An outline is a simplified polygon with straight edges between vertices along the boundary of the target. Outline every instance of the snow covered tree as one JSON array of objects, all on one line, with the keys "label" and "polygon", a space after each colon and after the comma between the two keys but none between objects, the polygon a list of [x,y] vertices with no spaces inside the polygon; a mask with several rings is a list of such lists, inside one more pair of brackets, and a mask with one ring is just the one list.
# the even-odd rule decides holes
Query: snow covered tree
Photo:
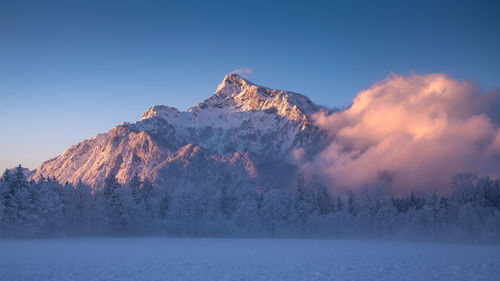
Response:
[{"label": "snow covered tree", "polygon": [[13,185],[11,185],[11,175],[10,170],[6,169],[0,181],[0,230],[5,233],[9,231],[13,227],[16,217],[16,213],[17,207],[15,199],[15,192],[13,189]]},{"label": "snow covered tree", "polygon": [[336,211],[338,212],[342,212],[344,208],[342,200],[340,196],[337,197],[336,206]]},{"label": "snow covered tree", "polygon": [[322,216],[326,215],[334,211],[335,210],[335,206],[333,200],[327,190],[326,187],[322,186],[316,195],[316,206],[318,214]]},{"label": "snow covered tree", "polygon": [[234,214],[233,213],[232,219],[236,227],[238,228],[236,232],[244,236],[258,233],[261,228],[260,220],[259,215],[259,205],[256,196],[248,196],[243,198]]},{"label": "snow covered tree", "polygon": [[440,222],[440,215],[441,207],[440,200],[435,191],[431,193],[431,194],[427,195],[424,206],[422,211],[426,221],[428,225],[426,228],[430,230],[432,238],[436,238],[438,234],[439,226]]},{"label": "snow covered tree", "polygon": [[79,181],[72,191],[71,195],[72,201],[71,216],[70,226],[72,231],[76,232],[78,234],[87,234],[91,232],[91,219],[92,209],[94,205],[93,203],[92,192],[91,188]]},{"label": "snow covered tree", "polygon": [[228,189],[227,185],[223,185],[221,189],[220,208],[220,209],[226,220],[229,219],[234,211],[233,209],[234,203],[235,202],[231,200],[235,198],[231,198]]},{"label": "snow covered tree", "polygon": [[193,188],[188,186],[186,187],[178,188],[174,191],[171,207],[170,205],[169,215],[175,227],[175,232],[185,235],[188,234],[196,234],[199,230],[200,221],[205,210],[205,206],[200,193]]},{"label": "snow covered tree", "polygon": [[478,203],[486,207],[491,207],[495,208],[500,209],[500,180],[493,180],[486,176],[487,177],[482,177],[478,179],[477,186],[477,192],[479,195]]},{"label": "snow covered tree", "polygon": [[463,174],[458,174],[454,176],[450,184],[452,188],[452,199],[457,202],[461,204],[476,202],[478,198],[478,194],[477,191],[476,186],[478,179],[477,175],[470,173]]},{"label": "snow covered tree", "polygon": [[160,187],[155,190],[157,190],[156,195],[155,197],[158,198],[159,203],[158,214],[159,218],[164,220],[167,216],[170,206],[172,198],[167,188],[165,187],[161,187],[160,185]]},{"label": "snow covered tree", "polygon": [[278,226],[283,224],[288,220],[289,210],[288,205],[286,201],[286,197],[284,193],[277,189],[271,189],[263,194],[263,199],[261,204],[260,213],[262,219],[265,225],[271,236],[275,236],[276,229]]},{"label": "snow covered tree", "polygon": [[159,212],[159,200],[161,199],[155,197],[154,189],[152,183],[146,178],[141,185],[141,194],[142,196],[140,201],[139,206],[142,210],[142,216],[141,218],[144,224],[150,228],[151,228],[154,221]]},{"label": "snow covered tree", "polygon": [[348,194],[347,207],[347,211],[351,214],[356,215],[358,211],[358,208],[355,195],[354,194],[351,190]]},{"label": "snow covered tree", "polygon": [[51,182],[43,181],[45,182],[40,182],[36,185],[38,188],[35,197],[35,203],[36,209],[38,216],[38,223],[37,227],[38,232],[42,235],[50,235],[61,231],[63,226],[63,205],[60,199],[59,194],[56,190],[56,188],[62,188]]},{"label": "snow covered tree", "polygon": [[133,198],[137,205],[142,199],[142,194],[141,187],[142,183],[137,173],[135,173],[129,184],[129,186],[131,190]]},{"label": "snow covered tree", "polygon": [[113,233],[122,233],[126,230],[127,224],[127,214],[125,209],[123,205],[123,198],[121,187],[116,178],[114,173],[110,172],[106,178],[103,191],[103,195],[105,204],[106,215],[106,219],[110,228]]},{"label": "snow covered tree", "polygon": [[8,183],[10,192],[14,193],[13,201],[15,202],[14,214],[10,213],[11,218],[14,222],[14,229],[23,234],[23,235],[32,236],[36,230],[35,225],[37,220],[38,220],[33,200],[33,191],[27,181],[22,168],[20,164],[14,171]]},{"label": "snow covered tree", "polygon": [[76,223],[73,216],[74,212],[75,205],[74,196],[74,186],[68,183],[62,185],[54,179],[45,179],[45,183],[42,178],[38,182],[38,184],[44,183],[50,185],[58,194],[62,205],[62,211],[64,219],[64,226],[68,233],[73,233],[73,227]]},{"label": "snow covered tree", "polygon": [[306,222],[308,217],[313,211],[313,207],[311,195],[309,190],[306,185],[304,177],[301,173],[300,175],[299,173],[297,181],[297,187],[294,206],[296,215],[297,222],[303,226]]},{"label": "snow covered tree", "polygon": [[48,236],[60,233],[71,235],[100,234],[142,234],[165,233],[177,235],[247,236],[267,234],[273,236],[296,235],[329,235],[341,237],[358,236],[386,238],[391,237],[426,240],[447,239],[472,239],[496,242],[500,237],[500,182],[486,177],[479,177],[474,174],[459,174],[452,179],[450,197],[440,197],[434,192],[424,197],[413,193],[403,198],[389,198],[381,186],[365,186],[358,196],[350,191],[344,203],[339,195],[334,201],[325,187],[319,187],[315,194],[308,189],[302,175],[298,176],[296,193],[286,193],[275,188],[262,193],[255,188],[255,183],[231,176],[223,180],[214,180],[216,186],[202,186],[182,185],[169,189],[166,185],[155,186],[146,179],[142,183],[136,175],[128,187],[122,187],[112,172],[108,175],[102,188],[95,187],[94,191],[80,182],[75,187],[69,184],[61,185],[53,178],[41,177],[36,183],[32,180],[28,182],[21,167],[6,171],[0,181],[0,235],[4,237],[19,237]]},{"label": "snow covered tree", "polygon": [[360,195],[359,206],[359,210],[358,217],[366,220],[364,223],[368,224],[379,232],[385,230],[382,228],[387,228],[394,223],[394,209],[392,204],[385,195],[384,191],[383,186],[377,185],[372,187],[368,186],[364,186],[362,190]]},{"label": "snow covered tree", "polygon": [[[151,199],[153,198],[154,192],[152,183],[148,180],[146,178],[142,184],[142,201],[147,202],[145,203],[150,203]],[[148,208],[152,207],[150,205],[146,205],[147,209]]]}]

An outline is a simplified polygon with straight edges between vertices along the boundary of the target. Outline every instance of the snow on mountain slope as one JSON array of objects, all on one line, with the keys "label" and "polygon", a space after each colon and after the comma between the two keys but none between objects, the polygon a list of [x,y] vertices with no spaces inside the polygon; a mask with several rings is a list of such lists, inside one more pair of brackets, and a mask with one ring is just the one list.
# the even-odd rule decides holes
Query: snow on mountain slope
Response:
[{"label": "snow on mountain slope", "polygon": [[[310,117],[312,113],[322,109],[304,96],[296,93],[270,89],[256,85],[235,74],[228,74],[211,97],[186,111],[180,111],[172,107],[159,105],[149,108],[138,122],[130,123],[125,122],[109,131],[70,147],[61,155],[45,162],[39,167],[33,177],[46,176],[54,177],[63,182],[76,183],[80,181],[96,186],[101,185],[107,174],[113,170],[120,182],[127,183],[136,172],[142,179],[147,178],[158,183],[177,184],[221,184],[217,181],[225,174],[237,177],[242,181],[257,183],[260,188],[285,187],[291,184],[290,179],[296,171],[296,167],[291,164],[290,154],[294,149],[301,148],[309,155],[313,155],[324,146],[325,134],[312,124]],[[215,181],[208,181],[202,177],[210,177]]]}]

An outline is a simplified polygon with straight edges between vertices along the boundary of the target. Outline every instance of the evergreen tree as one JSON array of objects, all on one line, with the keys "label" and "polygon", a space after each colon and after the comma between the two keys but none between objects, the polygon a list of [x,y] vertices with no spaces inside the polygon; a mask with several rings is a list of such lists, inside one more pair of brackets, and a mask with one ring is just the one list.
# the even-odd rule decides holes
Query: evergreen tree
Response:
[{"label": "evergreen tree", "polygon": [[57,186],[51,182],[42,182],[38,184],[37,183],[38,189],[36,193],[36,198],[35,202],[37,214],[39,219],[37,229],[41,235],[50,235],[61,231],[63,224],[63,205],[60,199],[59,194],[56,190],[56,188],[61,188],[61,186]]},{"label": "evergreen tree", "polygon": [[440,201],[435,191],[427,196],[423,210],[426,221],[430,226],[430,229],[432,233],[432,237],[435,238],[437,235],[438,229],[438,225],[440,222]]},{"label": "evergreen tree", "polygon": [[[142,184],[142,201],[146,202],[150,202],[153,196],[153,186],[151,182],[147,179],[146,178]],[[150,207],[149,205],[148,207]]]},{"label": "evergreen tree", "polygon": [[260,228],[259,219],[258,212],[259,214],[259,208],[256,196],[248,196],[243,198],[241,203],[240,203],[238,208],[233,215],[232,219],[234,223],[238,229],[238,232],[244,235],[250,235],[257,232]]},{"label": "evergreen tree", "polygon": [[351,214],[356,215],[357,213],[357,207],[356,198],[353,192],[351,190],[348,195],[347,205],[348,211]]},{"label": "evergreen tree", "polygon": [[304,225],[307,220],[308,216],[312,210],[312,206],[309,191],[306,186],[304,176],[301,174],[298,175],[296,195],[294,207],[295,207],[296,218],[300,224]]},{"label": "evergreen tree", "polygon": [[220,209],[225,219],[229,219],[232,214],[230,204],[231,206],[231,204],[228,192],[226,185],[223,185],[221,191]]},{"label": "evergreen tree", "polygon": [[142,194],[141,187],[142,183],[137,173],[137,171],[132,178],[129,184],[132,194],[132,196],[137,205],[142,199]]},{"label": "evergreen tree", "polygon": [[199,231],[198,227],[203,214],[205,211],[205,207],[200,192],[193,190],[195,189],[190,186],[176,189],[173,195],[172,203],[170,209],[169,215],[175,226],[175,231],[179,234],[194,234]]},{"label": "evergreen tree", "polygon": [[121,187],[116,178],[114,173],[110,172],[106,178],[104,186],[103,195],[105,204],[106,214],[106,218],[107,222],[113,233],[121,233],[125,231],[127,224],[126,214],[125,209],[123,205],[123,201]]},{"label": "evergreen tree", "polygon": [[500,209],[500,180],[493,180],[486,176],[479,179],[477,185],[476,189],[478,189],[477,194],[478,192],[478,203],[486,207],[491,207],[495,208]]},{"label": "evergreen tree", "polygon": [[477,198],[477,191],[476,187],[478,179],[477,175],[470,173],[463,174],[458,174],[454,176],[450,184],[452,189],[452,199],[460,204],[476,202]]},{"label": "evergreen tree", "polygon": [[92,191],[90,187],[86,185],[79,181],[74,189],[72,193],[73,202],[72,215],[72,228],[76,233],[81,234],[91,233],[91,217],[93,204],[92,200]]},{"label": "evergreen tree", "polygon": [[142,198],[140,204],[143,214],[142,219],[145,225],[150,225],[153,223],[156,216],[158,212],[156,201],[155,195],[152,183],[147,179],[145,179],[142,184],[141,192],[142,194]]},{"label": "evergreen tree", "polygon": [[371,187],[366,185],[363,188],[360,195],[359,206],[359,216],[364,219],[368,219],[369,220],[365,223],[369,223],[371,227],[376,227],[380,223],[381,217],[380,215],[383,208],[388,208],[385,201],[383,187],[379,185]]},{"label": "evergreen tree", "polygon": [[6,229],[5,222],[5,202],[3,197],[7,190],[7,187],[5,183],[3,178],[0,178],[0,238],[3,233],[4,233]]},{"label": "evergreen tree", "polygon": [[158,197],[160,202],[159,209],[159,216],[161,219],[165,219],[167,215],[168,211],[170,207],[171,201],[171,197],[167,189],[165,188],[160,188],[157,197]]},{"label": "evergreen tree", "polygon": [[334,211],[335,208],[333,200],[327,190],[326,187],[322,186],[319,190],[316,197],[316,208],[318,212],[319,215],[322,216],[326,215]]},{"label": "evergreen tree", "polygon": [[439,197],[435,192],[424,197],[412,193],[404,198],[388,198],[381,186],[365,186],[357,198],[351,191],[344,203],[339,195],[334,201],[325,187],[320,187],[314,195],[307,187],[302,175],[298,176],[296,193],[291,194],[275,189],[260,193],[253,184],[227,180],[222,182],[221,189],[196,188],[189,186],[176,187],[171,194],[166,187],[157,187],[147,180],[141,183],[137,176],[133,177],[130,188],[122,188],[113,173],[108,174],[103,187],[93,190],[80,182],[74,187],[68,184],[62,185],[51,177],[28,182],[20,166],[12,171],[6,170],[0,181],[0,235],[7,237],[27,237],[52,235],[62,232],[72,235],[134,232],[151,234],[156,232],[189,235],[228,235],[245,236],[267,234],[271,236],[290,235],[294,229],[300,229],[303,236],[309,233],[339,235],[367,235],[384,238],[394,236],[415,239],[471,239],[498,240],[500,236],[500,182],[486,177],[478,177],[473,174],[458,174],[451,182],[452,192],[449,197]]},{"label": "evergreen tree", "polygon": [[14,187],[11,182],[11,175],[10,170],[6,169],[0,181],[0,225],[4,232],[6,232],[11,229],[14,225],[17,207],[15,199],[15,194]]},{"label": "evergreen tree", "polygon": [[[227,221],[229,221],[236,210],[237,208],[238,203],[238,199],[235,193],[235,187],[229,183],[231,181],[227,180],[223,185],[221,191],[220,205],[220,209],[224,217]],[[241,184],[237,187],[242,189],[244,188]]]},{"label": "evergreen tree", "polygon": [[35,225],[38,220],[33,200],[33,191],[27,181],[22,168],[20,164],[14,171],[9,182],[9,188],[10,192],[14,192],[14,199],[15,204],[14,214],[10,214],[14,223],[14,229],[19,232],[24,233],[24,235],[31,236],[36,230]]},{"label": "evergreen tree", "polygon": [[272,189],[264,193],[262,203],[260,210],[261,217],[265,225],[271,236],[274,236],[276,232],[276,228],[280,225],[284,224],[287,220],[289,213],[285,194],[279,190],[275,189]]},{"label": "evergreen tree", "polygon": [[342,212],[344,207],[343,208],[343,203],[341,198],[339,195],[337,198],[336,207],[336,211],[341,212]]},{"label": "evergreen tree", "polygon": [[412,191],[407,201],[407,205],[408,205],[407,209],[412,209],[419,210],[423,208],[424,204],[424,200],[421,200],[423,199],[417,197]]}]

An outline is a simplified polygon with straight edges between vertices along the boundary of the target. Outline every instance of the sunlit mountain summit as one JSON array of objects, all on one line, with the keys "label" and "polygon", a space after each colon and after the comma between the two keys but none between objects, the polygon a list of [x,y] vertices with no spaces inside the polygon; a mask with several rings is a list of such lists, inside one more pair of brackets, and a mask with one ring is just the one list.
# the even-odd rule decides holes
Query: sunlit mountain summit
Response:
[{"label": "sunlit mountain summit", "polygon": [[213,186],[228,178],[241,182],[250,182],[260,188],[286,188],[292,185],[297,168],[294,164],[294,152],[301,151],[303,155],[314,155],[326,146],[325,135],[311,120],[313,113],[326,109],[315,104],[306,96],[293,92],[271,89],[257,85],[236,74],[232,73],[225,76],[211,97],[185,111],[162,105],[153,106],[144,113],[139,121],[132,123],[125,122],[108,131],[69,147],[63,154],[42,164],[32,177],[55,177],[59,182],[75,184],[80,181],[93,186],[101,186],[107,174],[113,172],[121,183],[128,183],[136,173],[142,179],[147,179],[158,184],[192,184]]}]

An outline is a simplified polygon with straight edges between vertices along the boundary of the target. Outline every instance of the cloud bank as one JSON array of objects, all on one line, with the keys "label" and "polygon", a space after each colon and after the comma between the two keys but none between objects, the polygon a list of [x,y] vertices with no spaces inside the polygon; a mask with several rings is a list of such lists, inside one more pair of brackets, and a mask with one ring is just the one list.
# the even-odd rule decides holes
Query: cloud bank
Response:
[{"label": "cloud bank", "polygon": [[393,193],[405,194],[410,191],[425,192],[436,190],[442,193],[449,191],[448,183],[453,175],[460,172],[469,171],[495,177],[500,174],[500,133],[497,115],[499,111],[500,92],[481,93],[473,83],[454,80],[442,74],[437,74],[402,76],[392,74],[384,80],[357,94],[349,108],[329,115],[323,112],[315,114],[313,118],[316,125],[328,132],[331,141],[327,148],[312,160],[302,165],[306,174],[314,175],[324,183],[336,189],[357,189],[366,184],[383,184]]}]

